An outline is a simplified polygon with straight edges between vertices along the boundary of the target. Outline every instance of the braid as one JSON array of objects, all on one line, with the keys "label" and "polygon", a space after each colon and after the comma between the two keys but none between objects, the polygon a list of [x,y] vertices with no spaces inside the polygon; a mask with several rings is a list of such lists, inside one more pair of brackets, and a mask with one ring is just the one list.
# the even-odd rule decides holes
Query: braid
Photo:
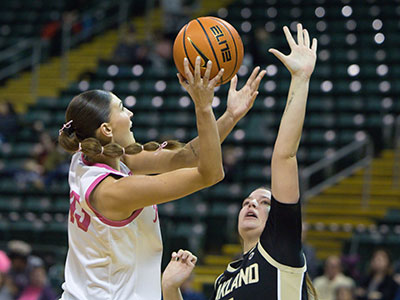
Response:
[{"label": "braid", "polygon": [[73,153],[79,150],[79,140],[75,134],[76,133],[69,134],[68,132],[64,131],[62,131],[59,136],[58,139],[59,144],[63,147],[62,148],[68,152]]},{"label": "braid", "polygon": [[124,148],[116,143],[110,143],[103,146],[99,140],[95,138],[86,138],[80,143],[74,132],[70,135],[65,132],[62,132],[59,137],[59,142],[62,147],[67,151],[73,153],[78,151],[82,151],[89,160],[93,160],[97,155],[103,155],[114,158],[119,157],[125,154],[132,155],[137,154],[144,150],[145,151],[155,151],[161,148],[172,150],[182,148],[184,144],[174,140],[169,140],[164,147],[161,147],[161,144],[153,141],[147,143],[143,145],[137,142],[130,145]]}]

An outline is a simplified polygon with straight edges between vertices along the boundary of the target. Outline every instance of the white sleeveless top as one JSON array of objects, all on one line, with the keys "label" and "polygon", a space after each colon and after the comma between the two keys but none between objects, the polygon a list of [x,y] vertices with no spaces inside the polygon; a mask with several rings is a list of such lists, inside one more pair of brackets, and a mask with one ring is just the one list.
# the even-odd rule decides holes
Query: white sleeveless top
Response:
[{"label": "white sleeveless top", "polygon": [[104,164],[89,164],[83,157],[81,153],[75,153],[72,158],[69,174],[70,196],[70,207],[68,229],[69,248],[66,261],[65,274],[65,282],[62,286],[64,291],[61,300],[161,300],[161,268],[162,244],[157,206],[155,205],[135,211],[128,219],[121,221],[108,220],[93,208],[89,201],[90,194],[103,179],[110,175],[124,177],[131,175],[130,169],[121,162],[121,173]]}]

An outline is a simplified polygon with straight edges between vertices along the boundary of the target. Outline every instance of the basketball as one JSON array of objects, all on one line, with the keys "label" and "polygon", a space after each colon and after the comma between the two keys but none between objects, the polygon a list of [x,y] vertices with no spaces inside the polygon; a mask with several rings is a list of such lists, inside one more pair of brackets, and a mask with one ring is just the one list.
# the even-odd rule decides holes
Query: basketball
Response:
[{"label": "basketball", "polygon": [[203,76],[205,72],[208,60],[212,60],[212,67],[210,79],[216,76],[222,67],[225,71],[218,85],[224,84],[232,79],[240,68],[243,59],[244,51],[243,44],[239,35],[233,26],[224,20],[210,16],[206,17],[202,17],[192,20],[181,29],[174,42],[173,51],[173,56],[175,64],[180,74],[185,78],[183,61],[184,57],[188,57],[190,70],[194,73],[195,61],[197,56],[201,56],[201,75]]}]

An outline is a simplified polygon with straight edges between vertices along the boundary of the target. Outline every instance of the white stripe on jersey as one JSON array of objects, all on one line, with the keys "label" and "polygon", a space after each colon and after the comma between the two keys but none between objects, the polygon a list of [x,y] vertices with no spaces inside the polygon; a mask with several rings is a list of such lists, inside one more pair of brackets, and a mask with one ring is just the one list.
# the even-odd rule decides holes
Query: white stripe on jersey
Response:
[{"label": "white stripe on jersey", "polygon": [[161,300],[161,266],[162,244],[156,204],[133,213],[131,217],[123,221],[113,221],[107,219],[96,211],[89,203],[90,194],[99,182],[111,174],[123,177],[130,175],[129,169],[121,162],[121,173],[103,164],[94,164],[90,165],[85,161],[80,153],[76,153],[72,158],[69,175],[70,193],[70,209],[68,229],[69,247],[65,270],[65,282],[63,286],[64,292],[62,296],[62,300]]}]

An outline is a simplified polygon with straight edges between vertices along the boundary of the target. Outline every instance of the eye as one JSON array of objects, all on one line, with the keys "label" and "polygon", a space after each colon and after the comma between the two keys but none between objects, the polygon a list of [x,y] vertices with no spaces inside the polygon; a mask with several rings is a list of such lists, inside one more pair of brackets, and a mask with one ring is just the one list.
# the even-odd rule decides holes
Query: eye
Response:
[{"label": "eye", "polygon": [[247,206],[249,202],[248,200],[247,200],[243,202],[242,207]]},{"label": "eye", "polygon": [[267,200],[263,200],[262,202],[261,200],[261,204],[269,206],[270,204]]}]

